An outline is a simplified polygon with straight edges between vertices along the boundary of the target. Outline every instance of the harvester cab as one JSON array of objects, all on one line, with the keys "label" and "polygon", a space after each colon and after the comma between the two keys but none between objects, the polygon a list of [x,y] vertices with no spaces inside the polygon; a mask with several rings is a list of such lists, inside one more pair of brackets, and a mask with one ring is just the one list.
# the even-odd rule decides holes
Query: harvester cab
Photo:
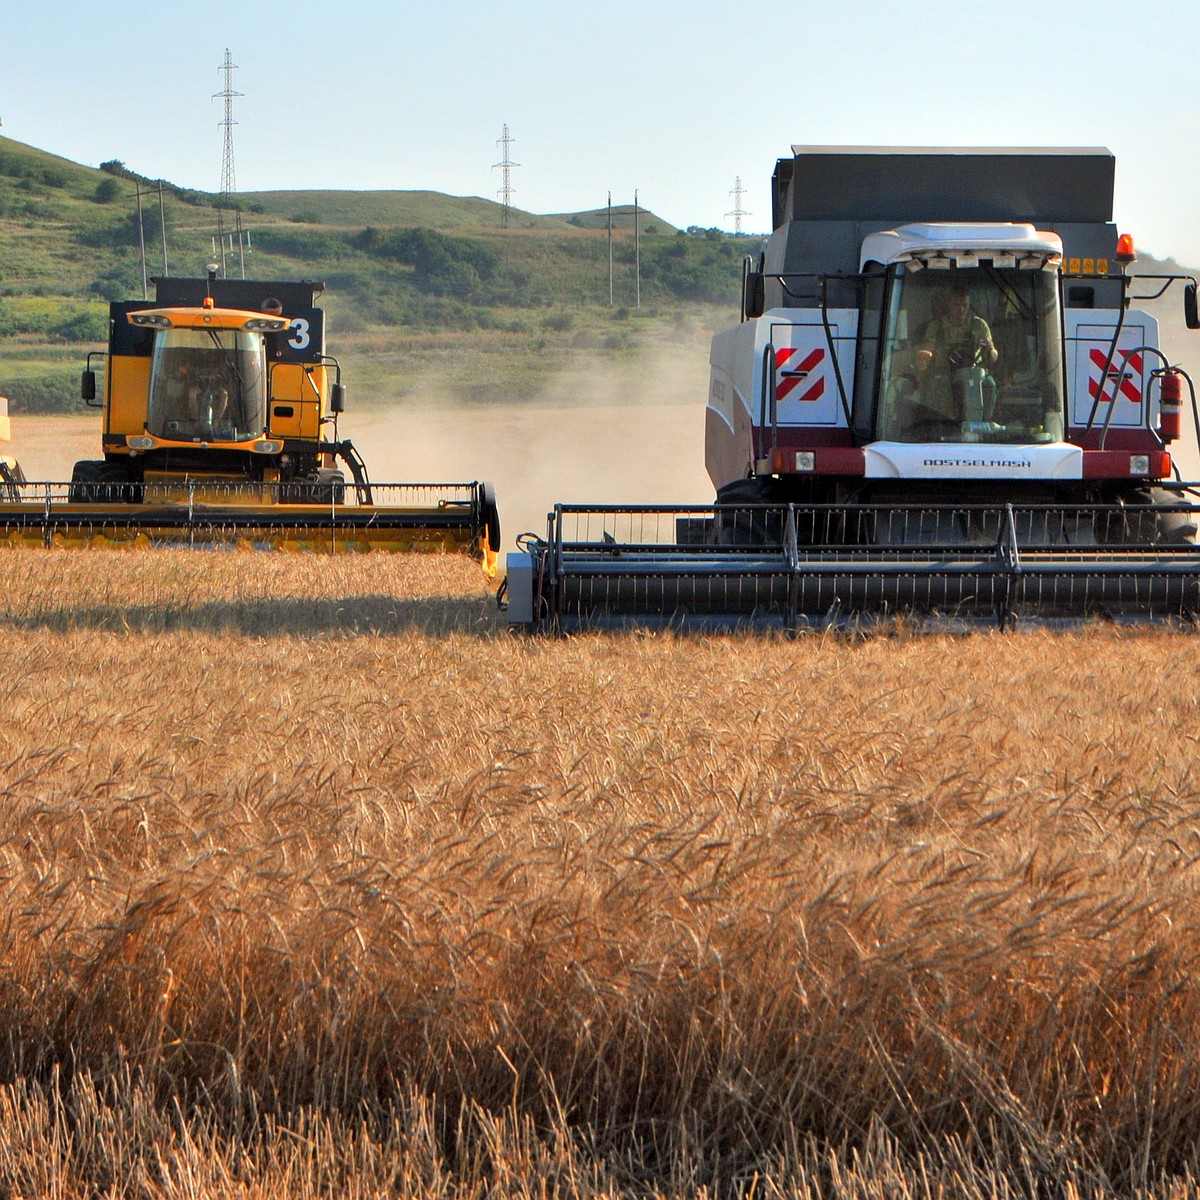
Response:
[{"label": "harvester cab", "polygon": [[[336,439],[337,414],[345,406],[339,364],[325,353],[324,316],[315,303],[323,284],[219,280],[212,272],[207,279],[156,279],[157,301],[112,303],[103,399],[97,399],[96,378],[90,364],[83,377],[83,400],[104,410],[103,459],[75,464],[73,499],[80,502],[129,491],[124,485],[171,485],[202,482],[278,485],[261,493],[268,500],[322,502],[341,493],[345,479],[337,461],[349,467],[357,486],[370,498],[365,469],[351,442]],[[236,503],[240,493],[228,491],[225,498]]]},{"label": "harvester cab", "polygon": [[[112,303],[107,350],[90,353],[81,381],[84,402],[102,410],[102,458],[77,461],[69,484],[25,483],[0,508],[0,519],[10,540],[72,545],[177,542],[327,550],[463,550],[481,557],[486,572],[493,575],[501,535],[494,495],[488,483],[372,483],[355,445],[337,432],[346,401],[339,362],[325,352],[325,316],[316,303],[324,287],[319,283],[220,279],[212,268],[206,278],[157,278],[155,299]],[[92,365],[96,357],[104,361],[102,386]]]},{"label": "harvester cab", "polygon": [[[907,226],[863,239],[863,300],[860,308],[865,329],[877,325],[878,335],[864,340],[854,374],[862,383],[851,403],[852,421],[860,442],[879,455],[890,445],[1026,445],[1037,448],[1062,442],[1066,423],[1061,310],[1056,274],[1063,256],[1059,237],[1015,225]],[[1050,451],[1050,471],[1059,469],[1059,453]],[[785,381],[795,378],[785,363],[781,372]]]},{"label": "harvester cab", "polygon": [[1107,150],[946,150],[794,147],[773,177],[774,232],[743,271],[741,321],[713,337],[704,446],[718,504],[707,510],[556,508],[546,540],[510,562],[510,591],[522,598],[513,622],[529,627],[609,620],[768,620],[790,625],[915,612],[967,620],[1136,615],[1189,616],[1200,609],[1200,559],[1195,548],[1197,488],[1178,479],[1171,453],[1191,379],[1162,352],[1158,319],[1140,307],[1182,284],[1188,325],[1196,328],[1196,281],[1190,277],[1133,275],[1133,244],[1112,223],[1114,160]]}]

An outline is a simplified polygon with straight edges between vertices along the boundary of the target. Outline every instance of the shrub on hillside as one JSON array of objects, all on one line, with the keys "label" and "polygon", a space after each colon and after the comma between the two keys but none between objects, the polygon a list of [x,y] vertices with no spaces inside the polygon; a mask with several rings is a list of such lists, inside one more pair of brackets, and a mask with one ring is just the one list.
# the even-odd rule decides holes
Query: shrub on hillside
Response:
[{"label": "shrub on hillside", "polygon": [[71,308],[51,322],[48,331],[52,338],[74,343],[88,342],[103,343],[107,341],[107,316],[98,305],[86,308]]},{"label": "shrub on hillside", "polygon": [[304,260],[297,269],[303,273],[303,264],[324,259],[337,259],[345,255],[347,244],[345,239],[337,234],[320,231],[297,229],[264,229],[254,231],[254,242],[256,250],[266,253],[292,257]]},{"label": "shrub on hillside", "polygon": [[120,215],[109,224],[75,232],[74,238],[78,243],[88,248],[105,250],[137,248],[142,243],[149,247],[157,244],[161,234],[162,226],[157,205],[143,205],[140,231],[137,213],[132,211]]},{"label": "shrub on hillside", "polygon": [[70,180],[67,174],[61,167],[40,162],[32,156],[9,152],[0,152],[0,175],[20,180],[26,185],[40,184],[52,188],[64,188]]},{"label": "shrub on hillside", "polygon": [[117,262],[90,283],[89,291],[98,298],[108,301],[118,301],[136,298],[142,294],[142,283],[139,266],[134,262]]},{"label": "shrub on hillside", "polygon": [[652,294],[672,296],[684,300],[721,302],[736,294],[742,254],[741,248],[728,240],[712,239],[705,234],[703,238],[668,242],[660,248],[652,246],[643,249],[641,268],[643,286]]},{"label": "shrub on hillside", "polygon": [[116,199],[121,193],[122,189],[118,180],[110,176],[100,181],[94,190],[93,198],[97,203],[106,204]]},{"label": "shrub on hillside", "polygon": [[474,292],[482,282],[491,278],[499,265],[499,257],[493,250],[470,238],[453,237],[422,228],[385,230],[369,227],[350,239],[352,245],[373,257],[393,260],[412,267],[414,283],[424,291],[447,296],[466,296]]},{"label": "shrub on hillside", "polygon": [[99,305],[29,303],[16,299],[0,307],[0,336],[31,336],[52,341],[81,342],[104,342],[107,336],[107,315]]},{"label": "shrub on hillside", "polygon": [[114,159],[103,162],[99,165],[99,170],[109,175],[133,181],[138,180],[145,181],[145,177],[127,168],[123,161]]},{"label": "shrub on hillside", "polygon": [[4,381],[3,389],[9,400],[9,410],[11,414],[48,414],[78,412],[84,408],[79,396],[79,375],[71,369],[63,369],[52,373]]},{"label": "shrub on hillside", "polygon": [[23,335],[48,336],[50,324],[54,314],[44,307],[34,307],[17,300],[5,304],[0,310],[0,336],[9,337]]}]

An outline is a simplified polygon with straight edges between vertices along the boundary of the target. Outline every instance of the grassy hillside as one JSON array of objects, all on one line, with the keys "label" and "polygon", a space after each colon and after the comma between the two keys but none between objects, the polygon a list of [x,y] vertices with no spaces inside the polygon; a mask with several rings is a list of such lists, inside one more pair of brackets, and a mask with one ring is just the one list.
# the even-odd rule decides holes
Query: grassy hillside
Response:
[{"label": "grassy hillside", "polygon": [[[377,362],[376,350],[440,358],[446,394],[496,400],[532,395],[579,348],[622,356],[663,337],[675,338],[709,304],[732,313],[746,240],[708,232],[681,234],[652,213],[639,213],[641,301],[638,308],[632,211],[627,206],[614,210],[613,303],[609,304],[609,251],[605,212],[540,216],[516,211],[505,229],[499,204],[426,192],[286,192],[241,194],[237,211],[218,216],[213,197],[139,178],[116,161],[89,169],[0,137],[0,393],[9,395],[14,411],[73,409],[76,373],[84,351],[103,340],[108,301],[144,294],[139,236],[144,241],[147,274],[202,274],[205,263],[219,256],[217,229],[246,231],[240,249],[231,232],[224,245],[224,272],[231,276],[323,279],[334,351],[366,386],[358,393],[386,399],[403,394],[403,372]],[[508,362],[481,386],[478,372],[459,369],[465,349],[478,337],[503,337]]]},{"label": "grassy hillside", "polygon": [[[297,222],[338,226],[396,225],[447,230],[454,229],[500,227],[502,210],[498,204],[478,197],[453,197],[429,191],[353,191],[308,190],[304,191],[252,192],[240,194],[238,198],[248,213],[283,218]],[[565,222],[512,210],[510,220],[521,227],[562,228]]]},{"label": "grassy hillside", "polygon": [[[248,215],[282,217],[296,222],[360,228],[369,225],[419,227],[439,230],[494,229],[503,227],[503,209],[498,203],[478,197],[454,197],[430,191],[308,191],[240,192],[238,201]],[[541,216],[514,208],[509,213],[509,228],[551,231],[578,228],[605,228],[607,223],[607,210]],[[675,233],[676,229],[654,214],[641,209],[638,218],[642,233]],[[613,205],[613,228],[627,230],[634,226],[632,205]]]}]

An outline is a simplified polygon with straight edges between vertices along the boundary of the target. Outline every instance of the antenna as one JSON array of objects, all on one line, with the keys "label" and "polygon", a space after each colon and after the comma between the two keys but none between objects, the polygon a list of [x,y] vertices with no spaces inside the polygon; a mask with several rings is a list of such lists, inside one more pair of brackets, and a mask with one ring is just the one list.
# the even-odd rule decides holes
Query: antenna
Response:
[{"label": "antenna", "polygon": [[726,217],[734,216],[735,224],[735,233],[742,234],[742,217],[753,215],[742,207],[742,199],[747,193],[739,176],[735,180],[735,187],[729,194],[734,197],[734,209],[726,213]]},{"label": "antenna", "polygon": [[502,146],[502,161],[493,165],[493,169],[501,169],[502,185],[497,194],[502,198],[502,227],[509,228],[510,220],[511,198],[514,190],[511,184],[511,168],[521,165],[511,160],[510,149],[515,139],[510,136],[508,124],[503,124],[503,137],[497,141],[497,145]]},{"label": "antenna", "polygon": [[[218,206],[218,239],[220,243],[222,269],[225,269],[225,243],[224,210],[233,208],[232,198],[236,191],[233,140],[233,128],[237,123],[233,117],[233,99],[244,95],[232,89],[233,71],[237,68],[227,47],[221,69],[224,75],[225,84],[224,91],[213,94],[212,98],[224,99],[224,118],[220,125],[224,130],[220,199]],[[242,248],[242,233],[239,213],[237,223],[237,237],[240,255]],[[241,262],[241,278],[245,278],[244,255]]]}]

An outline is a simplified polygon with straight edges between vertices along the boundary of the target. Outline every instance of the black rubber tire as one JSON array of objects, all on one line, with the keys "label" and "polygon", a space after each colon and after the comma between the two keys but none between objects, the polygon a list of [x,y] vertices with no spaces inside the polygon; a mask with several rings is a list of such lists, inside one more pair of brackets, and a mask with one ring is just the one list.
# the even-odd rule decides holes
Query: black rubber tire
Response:
[{"label": "black rubber tire", "polygon": [[1124,506],[1119,518],[1109,520],[1105,528],[1096,530],[1097,540],[1103,544],[1120,545],[1188,544],[1196,542],[1197,526],[1191,514],[1184,512],[1163,512],[1157,506],[1168,506],[1179,501],[1179,497],[1163,489],[1147,487],[1138,489],[1121,498]]},{"label": "black rubber tire", "polygon": [[[1198,531],[1196,520],[1193,514],[1185,512],[1161,512],[1157,513],[1156,542],[1166,544],[1191,544],[1196,542]],[[1181,496],[1158,488],[1150,488],[1149,493],[1150,502],[1159,505],[1179,504]]]},{"label": "black rubber tire", "polygon": [[323,468],[319,470],[319,477],[316,486],[317,503],[341,505],[345,503],[345,478],[342,471],[329,468]]},{"label": "black rubber tire", "polygon": [[135,503],[141,501],[141,488],[132,482],[128,471],[122,463],[108,460],[81,460],[74,465],[68,497],[70,503]]},{"label": "black rubber tire", "polygon": [[495,553],[499,553],[501,541],[501,528],[494,486],[491,482],[484,481],[480,484],[481,494],[481,511],[480,516],[484,531],[487,536],[489,548]]},{"label": "black rubber tire", "polygon": [[[713,542],[718,545],[729,546],[764,547],[782,545],[784,518],[780,512],[755,512],[735,509],[732,513],[718,511],[714,519],[712,531]],[[770,504],[778,502],[769,481],[756,477],[729,482],[718,489],[716,500],[718,506],[744,506]]]},{"label": "black rubber tire", "polygon": [[96,501],[96,485],[99,479],[100,469],[105,465],[103,460],[81,460],[74,464],[68,498],[70,503],[87,503]]},{"label": "black rubber tire", "polygon": [[303,478],[280,483],[276,491],[276,501],[281,504],[305,504],[318,505],[343,504],[345,499],[345,482],[344,475],[340,470],[323,468],[318,470],[317,479]]}]

